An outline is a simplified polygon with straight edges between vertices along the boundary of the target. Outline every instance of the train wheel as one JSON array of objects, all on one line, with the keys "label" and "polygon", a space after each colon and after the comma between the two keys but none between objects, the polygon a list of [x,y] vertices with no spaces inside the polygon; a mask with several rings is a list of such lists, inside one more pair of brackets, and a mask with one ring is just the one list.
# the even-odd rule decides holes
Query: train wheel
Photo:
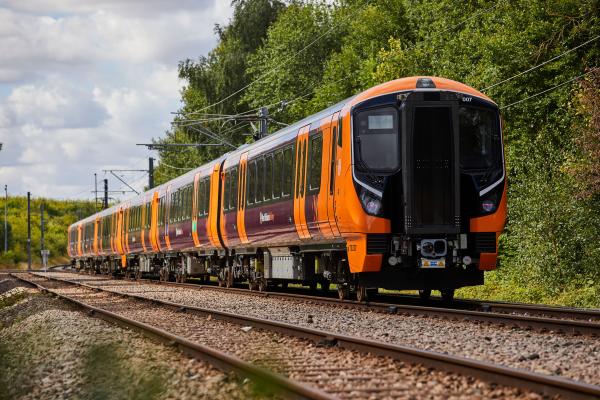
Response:
[{"label": "train wheel", "polygon": [[268,288],[268,283],[266,279],[264,278],[260,278],[258,281],[258,290],[261,292],[266,292]]},{"label": "train wheel", "polygon": [[250,291],[253,291],[254,290],[256,285],[255,284],[254,280],[250,279],[248,279],[248,287]]},{"label": "train wheel", "polygon": [[321,289],[322,291],[327,293],[329,291],[330,287],[330,282],[328,281],[323,281],[319,284],[321,285]]},{"label": "train wheel", "polygon": [[425,301],[429,300],[429,299],[431,295],[431,289],[422,289],[424,290],[419,290],[419,296],[421,300]]},{"label": "train wheel", "polygon": [[342,300],[347,299],[349,296],[349,289],[347,286],[340,284],[338,284],[337,290],[339,299]]},{"label": "train wheel", "polygon": [[441,290],[441,296],[443,301],[446,302],[452,302],[454,298],[455,290],[453,289],[447,289],[445,290]]},{"label": "train wheel", "polygon": [[356,291],[357,301],[361,302],[366,301],[368,300],[368,296],[366,287],[362,285],[359,285]]},{"label": "train wheel", "polygon": [[220,287],[224,287],[224,280],[222,280],[219,276],[217,279],[218,283],[219,288]]},{"label": "train wheel", "polygon": [[287,289],[288,287],[288,282],[286,281],[287,282],[282,282],[281,285],[282,289]]},{"label": "train wheel", "polygon": [[139,281],[140,280],[142,275],[142,271],[139,269],[138,269],[135,274],[135,280]]},{"label": "train wheel", "polygon": [[315,292],[317,289],[318,282],[312,282],[309,284],[309,288],[311,292]]}]

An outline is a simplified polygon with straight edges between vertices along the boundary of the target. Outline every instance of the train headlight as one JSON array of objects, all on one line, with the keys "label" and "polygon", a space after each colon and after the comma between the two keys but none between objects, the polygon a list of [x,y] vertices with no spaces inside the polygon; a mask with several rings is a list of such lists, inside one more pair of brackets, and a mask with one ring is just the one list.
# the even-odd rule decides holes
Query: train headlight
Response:
[{"label": "train headlight", "polygon": [[382,204],[380,199],[370,193],[366,189],[362,188],[361,192],[360,197],[361,202],[366,212],[371,215],[379,215],[381,211]]},{"label": "train headlight", "polygon": [[482,209],[486,212],[490,212],[494,211],[496,206],[494,201],[490,200],[484,200],[481,205]]}]

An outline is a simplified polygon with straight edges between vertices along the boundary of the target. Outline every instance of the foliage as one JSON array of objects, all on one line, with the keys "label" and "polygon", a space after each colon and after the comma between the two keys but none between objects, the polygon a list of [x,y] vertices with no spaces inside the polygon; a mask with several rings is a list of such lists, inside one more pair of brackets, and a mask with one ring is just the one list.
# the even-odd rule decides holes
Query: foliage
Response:
[{"label": "foliage", "polygon": [[[45,227],[44,236],[46,249],[50,250],[51,257],[63,257],[67,255],[67,237],[66,233],[69,225],[96,212],[95,203],[86,201],[65,201],[49,199],[37,198],[31,200],[31,245],[32,261],[37,264],[41,262],[40,248],[41,230],[41,222],[40,205],[44,203],[44,219]],[[4,254],[4,220],[0,224],[0,248],[2,252],[0,259],[0,266],[15,267],[20,263],[27,262],[27,197],[8,197],[8,225],[9,229],[8,252]],[[5,201],[2,197],[0,201],[0,213],[3,217]]]},{"label": "foliage", "polygon": [[[600,255],[599,137],[598,128],[598,74],[588,74],[587,79],[568,81],[599,65],[600,48],[598,40],[566,52],[600,34],[600,3],[596,0],[468,0],[340,0],[333,4],[315,1],[268,2],[264,0],[233,2],[236,11],[229,25],[218,28],[219,44],[205,59],[180,64],[180,76],[189,83],[182,95],[182,112],[189,116],[193,112],[232,114],[271,104],[270,113],[280,121],[289,123],[322,109],[361,90],[389,80],[412,75],[437,75],[460,81],[482,90],[502,107],[506,157],[509,174],[509,222],[500,247],[501,269],[490,275],[489,285],[478,289],[506,298],[539,301],[558,299],[575,304],[599,304],[600,294],[600,269],[596,266]],[[189,168],[223,153],[228,148],[220,147],[182,152],[163,152],[160,159],[167,165]],[[166,141],[200,140],[188,127],[167,133]],[[236,145],[248,140],[244,130],[226,132],[223,136]],[[249,17],[256,26],[246,41],[237,26],[251,26]],[[525,73],[520,73],[554,57],[558,59]],[[172,170],[161,179],[177,176],[181,170]],[[277,105],[282,99],[291,103],[283,110]],[[206,127],[219,131],[217,124],[208,121]],[[239,91],[214,107],[206,107]],[[548,89],[543,95],[527,98]]]}]

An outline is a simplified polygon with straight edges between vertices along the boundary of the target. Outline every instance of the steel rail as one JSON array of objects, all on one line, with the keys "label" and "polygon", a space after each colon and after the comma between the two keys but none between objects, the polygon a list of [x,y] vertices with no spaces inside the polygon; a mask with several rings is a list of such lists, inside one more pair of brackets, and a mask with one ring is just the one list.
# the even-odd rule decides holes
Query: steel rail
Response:
[{"label": "steel rail", "polygon": [[406,362],[420,364],[443,371],[471,376],[493,383],[530,390],[549,396],[559,395],[571,399],[600,399],[600,386],[590,384],[554,376],[547,375],[501,366],[486,362],[405,346],[379,342],[373,340],[360,338],[273,321],[244,316],[231,313],[154,299],[134,294],[125,293],[75,281],[39,275],[40,277],[83,287],[96,291],[101,291],[173,308],[181,312],[190,312],[234,323],[289,335],[339,347],[387,357]]},{"label": "steel rail", "polygon": [[[441,298],[433,297],[424,303],[431,307],[447,309],[445,308],[475,311],[503,313],[507,314],[514,313],[525,314],[529,316],[548,317],[576,320],[582,320],[590,322],[596,321],[600,322],[600,309],[591,309],[544,305],[540,304],[516,303],[475,299],[456,298],[451,304],[447,304]],[[316,296],[285,292],[279,290],[271,291],[267,294],[237,287],[228,288],[204,283],[200,284],[167,282],[162,282],[162,284],[180,285],[192,288],[210,288],[216,290],[227,290],[264,296],[299,297],[313,300],[322,299],[328,303],[339,303],[344,305],[361,303],[347,299],[342,301],[336,298],[328,297],[325,293],[320,296]],[[380,301],[371,301],[366,303],[373,305],[386,305],[390,307],[404,305],[407,301],[414,302],[419,302],[418,306],[423,306],[423,302],[418,296],[406,294],[399,294],[379,293],[375,298]],[[156,283],[154,279],[139,279],[143,282]],[[306,289],[297,289],[298,292]]]},{"label": "steel rail", "polygon": [[[367,302],[361,302],[350,300],[340,300],[336,298],[289,293],[275,292],[261,292],[238,288],[228,288],[211,285],[186,283],[164,282],[148,279],[141,279],[133,282],[138,282],[189,288],[197,290],[214,290],[227,291],[257,296],[297,300],[320,304],[382,312],[387,313],[432,316],[456,320],[484,322],[527,329],[534,329],[544,332],[549,331],[594,336],[600,336],[600,323],[590,321],[574,319],[561,319],[528,315],[517,315],[504,312],[469,310],[436,306],[411,305],[395,303]],[[492,307],[502,307],[495,304]],[[579,312],[584,313],[585,309]]]},{"label": "steel rail", "polygon": [[[57,292],[16,274],[10,274],[15,278],[35,286],[40,290],[72,303],[88,311],[88,315],[98,317],[109,322],[128,328],[132,328],[148,336],[175,347],[183,353],[198,360],[205,361],[223,371],[230,371],[246,377],[256,382],[267,382],[270,388],[275,388],[274,393],[283,394],[288,398],[318,400],[334,400],[334,397],[319,389],[314,388],[251,364],[237,357],[189,340],[164,330],[142,322],[134,320],[106,310],[86,304],[78,300]],[[55,280],[72,284],[77,283],[51,278]],[[80,285],[92,288],[86,285]]]}]

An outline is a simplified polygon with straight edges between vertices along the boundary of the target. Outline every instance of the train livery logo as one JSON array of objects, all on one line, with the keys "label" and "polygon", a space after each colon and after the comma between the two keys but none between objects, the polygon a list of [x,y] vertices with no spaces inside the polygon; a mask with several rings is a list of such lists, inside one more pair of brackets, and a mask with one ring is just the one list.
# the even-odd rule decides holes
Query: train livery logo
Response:
[{"label": "train livery logo", "polygon": [[260,212],[259,217],[260,224],[268,222],[272,222],[274,219],[274,214],[271,212]]}]

